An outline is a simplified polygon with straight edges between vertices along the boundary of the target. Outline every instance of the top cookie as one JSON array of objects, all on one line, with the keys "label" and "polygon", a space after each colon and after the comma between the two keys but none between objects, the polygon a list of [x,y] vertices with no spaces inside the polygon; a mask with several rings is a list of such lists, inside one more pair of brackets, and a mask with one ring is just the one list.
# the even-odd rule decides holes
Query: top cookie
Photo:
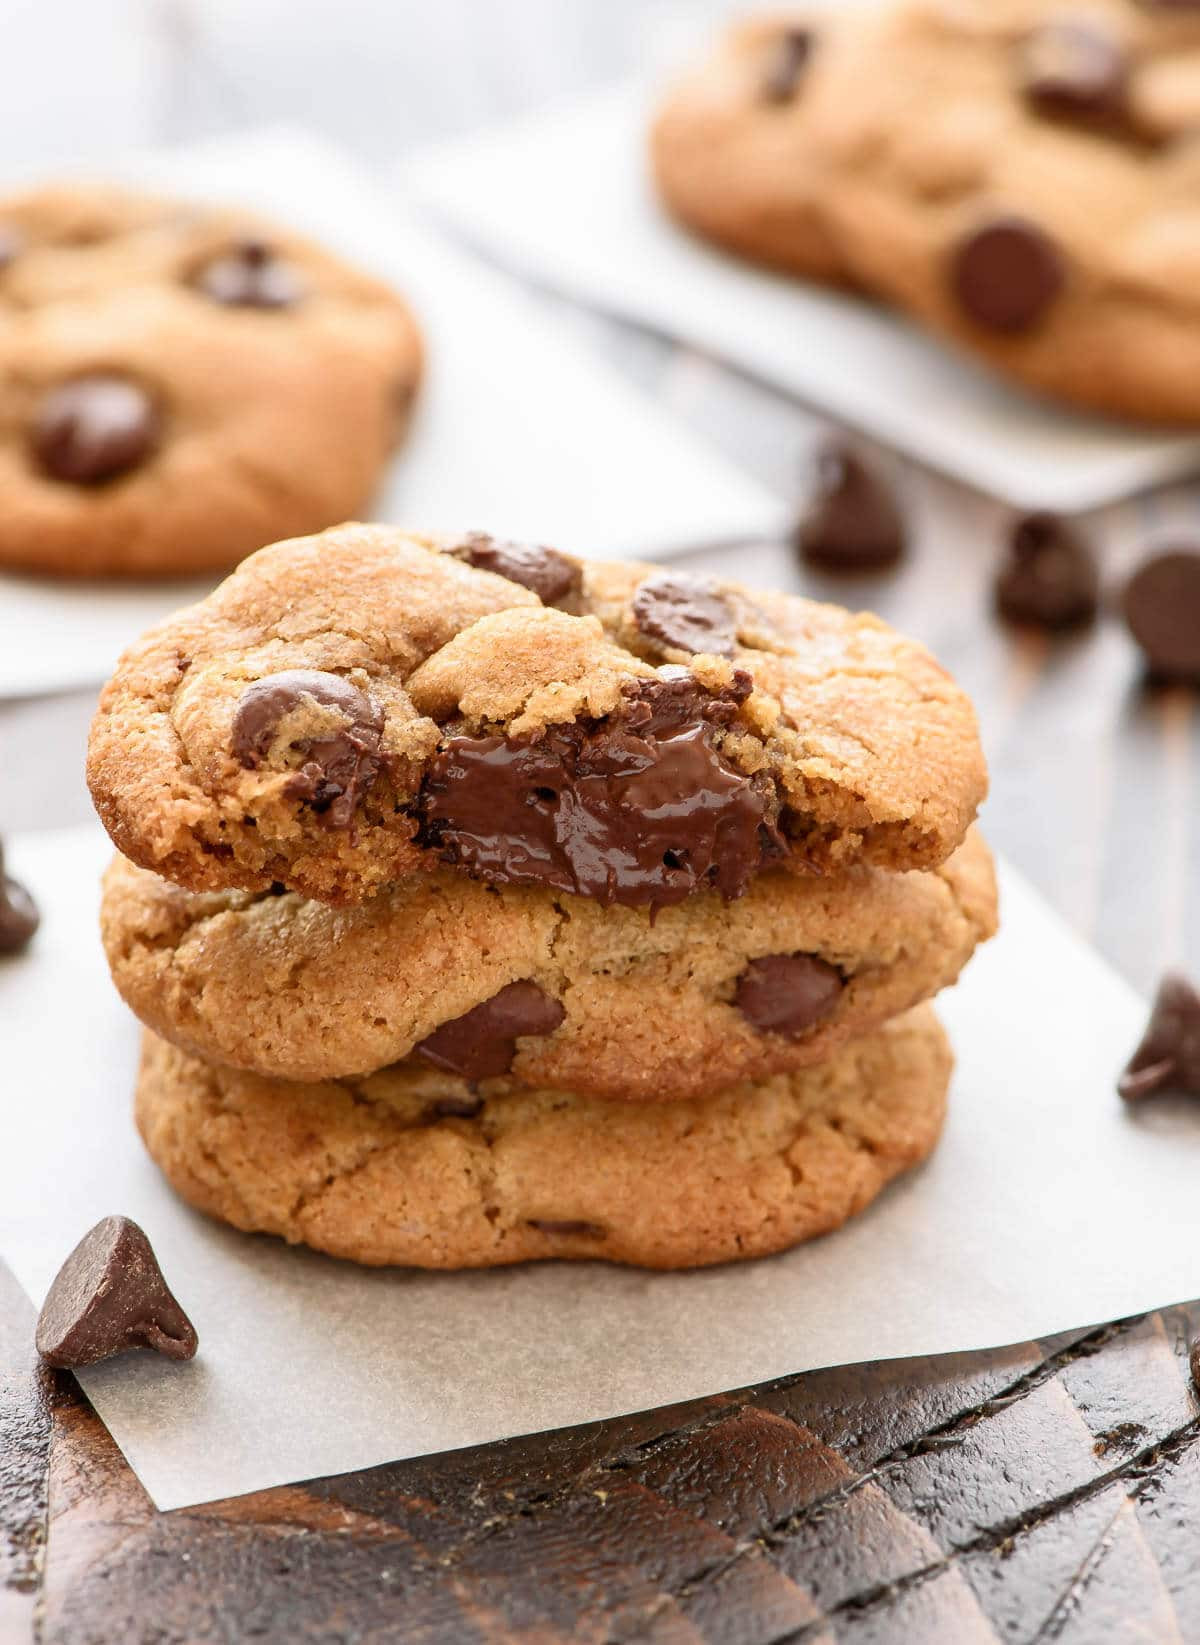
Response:
[{"label": "top cookie", "polygon": [[90,742],[89,779],[95,803],[117,847],[131,860],[193,890],[285,886],[326,902],[355,902],[419,867],[444,863],[497,883],[526,884],[625,905],[671,905],[706,887],[737,897],[761,868],[778,865],[819,872],[862,859],[893,868],[934,866],[958,846],[985,792],[986,776],[972,705],[929,653],[871,616],[647,565],[583,563],[551,550],[475,536],[442,545],[389,527],[352,525],[260,551],[203,602],[166,620],[126,653],[102,695]]},{"label": "top cookie", "polygon": [[[1090,0],[1079,8],[1033,0],[909,0],[832,22],[782,17],[741,29],[671,99],[656,127],[653,152],[663,197],[685,223],[749,256],[822,279],[848,281],[909,311],[939,334],[1043,393],[1118,415],[1193,425],[1200,416],[1200,307],[1195,272],[1200,263],[1200,216],[1195,205],[1200,163],[1200,7],[1182,0]],[[806,41],[785,97],[777,75],[789,37]]]},{"label": "top cookie", "polygon": [[405,426],[421,373],[421,342],[410,311],[392,290],[308,242],[246,214],[81,187],[32,193],[0,203],[0,483],[6,503],[0,521],[0,565],[68,575],[176,575],[230,567],[254,549],[287,534],[317,530],[364,508]]}]

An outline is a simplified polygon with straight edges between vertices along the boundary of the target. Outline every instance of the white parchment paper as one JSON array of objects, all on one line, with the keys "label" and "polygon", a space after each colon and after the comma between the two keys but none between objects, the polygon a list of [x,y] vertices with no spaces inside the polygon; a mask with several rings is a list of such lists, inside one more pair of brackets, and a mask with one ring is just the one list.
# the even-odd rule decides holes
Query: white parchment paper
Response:
[{"label": "white parchment paper", "polygon": [[894,447],[1020,507],[1077,510],[1107,502],[1200,466],[1200,438],[1133,427],[1054,409],[954,355],[905,321],[864,301],[752,268],[694,239],[673,225],[655,200],[646,171],[646,134],[654,94],[630,86],[587,102],[441,147],[405,162],[398,175],[447,221],[497,258],[565,291],[708,350]]},{"label": "white parchment paper", "polygon": [[[594,557],[647,554],[768,534],[780,524],[783,504],[697,440],[598,361],[584,353],[505,279],[492,274],[415,220],[331,149],[307,137],[276,133],[222,140],[199,148],[136,157],[106,172],[171,194],[239,203],[296,226],[392,280],[413,302],[429,342],[429,378],[412,433],[391,468],[371,516],[430,529],[478,529],[553,542]],[[214,582],[123,587],[0,575],[0,697],[29,695],[102,681],[122,648],[157,618],[198,596]]]},{"label": "white parchment paper", "polygon": [[959,1057],[947,1134],[935,1158],[840,1233],[776,1259],[693,1274],[663,1275],[568,1263],[458,1276],[364,1270],[215,1225],[177,1203],[141,1150],[129,1115],[138,1033],[109,984],[96,933],[97,876],[109,850],[97,830],[18,839],[10,859],[44,906],[45,924],[29,954],[0,964],[0,1253],[38,1303],[69,1247],[103,1214],[128,1213],[144,1224],[202,1339],[198,1359],[180,1367],[148,1354],[124,1357],[82,1374],[85,1389],[159,1507],[174,1507],[299,1479],[657,1406],[792,1372],[862,1359],[979,1349],[1104,1320],[1200,1295],[1200,1111],[1181,1102],[1122,1108],[1113,1080],[1141,1031],[1144,1005],[1011,871],[1003,875],[1004,932],[977,960],[943,1008]]}]

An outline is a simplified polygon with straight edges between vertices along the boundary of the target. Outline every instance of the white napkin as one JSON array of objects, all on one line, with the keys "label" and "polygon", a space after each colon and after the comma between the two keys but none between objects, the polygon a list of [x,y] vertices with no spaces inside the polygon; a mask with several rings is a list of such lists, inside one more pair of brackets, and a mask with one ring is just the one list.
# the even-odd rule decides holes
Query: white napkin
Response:
[{"label": "white napkin", "polygon": [[[302,229],[395,282],[411,298],[429,340],[430,377],[411,438],[392,466],[374,510],[375,517],[431,529],[479,529],[548,541],[597,557],[661,554],[703,543],[768,534],[780,524],[784,506],[602,365],[589,359],[522,295],[417,223],[332,150],[308,137],[275,133],[222,140],[197,149],[136,156],[114,170],[131,183],[185,196],[237,202]],[[102,681],[117,656],[150,622],[201,594],[212,583],[135,587],[0,576],[0,697],[29,695]]]},{"label": "white napkin", "polygon": [[81,1374],[83,1387],[159,1507],[169,1508],[371,1464],[631,1412],[817,1367],[872,1358],[977,1350],[1170,1304],[1200,1294],[1200,1108],[1179,1101],[1124,1109],[1113,1086],[1145,1020],[1140,1000],[1011,870],[1003,875],[1004,929],[945,1000],[943,1013],[959,1057],[946,1136],[934,1158],[841,1232],[773,1260],[689,1274],[653,1274],[602,1266],[556,1264],[460,1275],[363,1270],[216,1225],[179,1204],[142,1151],[129,1118],[138,1032],[111,988],[96,933],[96,879],[109,848],[96,830],[16,839],[10,864],[44,906],[44,927],[27,955],[0,963],[0,1255],[39,1302],[63,1257],[87,1228],[105,1214],[129,1214],[144,1225],[202,1340],[198,1359],[181,1367],[149,1354],[125,1356]]},{"label": "white napkin", "polygon": [[709,351],[922,461],[1022,508],[1078,510],[1105,503],[1200,466],[1200,437],[1159,432],[1055,409],[957,357],[902,319],[861,300],[755,269],[701,243],[673,225],[653,196],[646,165],[646,131],[653,99],[640,87],[624,87],[602,97],[434,149],[403,163],[399,177],[462,234],[498,258],[553,286]]}]

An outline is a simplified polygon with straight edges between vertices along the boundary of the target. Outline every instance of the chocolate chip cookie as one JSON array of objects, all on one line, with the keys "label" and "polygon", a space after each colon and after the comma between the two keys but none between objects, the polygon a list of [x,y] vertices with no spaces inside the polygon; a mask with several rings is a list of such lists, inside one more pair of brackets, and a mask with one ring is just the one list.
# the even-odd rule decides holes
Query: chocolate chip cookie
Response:
[{"label": "chocolate chip cookie", "polygon": [[738,1087],[704,1100],[657,1105],[613,1104],[546,1090],[487,1097],[452,1075],[410,1064],[354,1082],[289,1084],[206,1064],[147,1034],[136,1101],[137,1122],[147,1148],[177,1192],[196,1207],[243,1230],[273,1233],[359,1263],[457,1269],[549,1258],[600,1259],[648,1267],[684,1268],[773,1253],[836,1228],[871,1202],[889,1181],[930,1154],[942,1126],[952,1056],[931,1008],[921,1007],[810,1069]]},{"label": "chocolate chip cookie", "polygon": [[363,510],[407,423],[421,374],[421,342],[409,308],[391,289],[292,233],[242,213],[159,200],[111,189],[75,187],[29,193],[0,203],[0,484],[6,502],[0,519],[0,565],[66,576],[166,576],[229,568],[250,552],[284,535],[319,529]]},{"label": "chocolate chip cookie", "polygon": [[960,844],[987,787],[972,705],[928,652],[871,616],[675,570],[635,564],[584,564],[553,549],[473,537],[443,544],[389,527],[351,526],[261,550],[203,602],[163,622],[126,653],[102,695],[88,753],[91,794],[117,848],[131,860],[192,890],[287,888],[333,904],[360,901],[412,871],[445,865],[495,885],[523,885],[612,905],[664,908],[707,890],[735,899],[766,868],[823,873],[862,861],[895,869],[937,866]]},{"label": "chocolate chip cookie", "polygon": [[[1146,0],[1091,0],[1082,8],[1041,0],[910,0],[858,10],[838,23],[781,17],[740,30],[672,96],[655,129],[653,146],[660,189],[681,220],[745,255],[821,279],[848,282],[907,311],[939,335],[1037,391],[1105,413],[1192,426],[1200,419],[1200,219],[1195,204],[1200,162],[1200,8]],[[790,48],[798,67],[783,96],[777,68]],[[799,31],[807,41],[802,57],[786,43]]]},{"label": "chocolate chip cookie", "polygon": [[306,1081],[366,1074],[413,1055],[493,1091],[541,1085],[619,1101],[663,1101],[698,1097],[820,1061],[842,1044],[951,984],[977,945],[995,930],[996,891],[990,853],[974,830],[959,851],[935,871],[898,873],[862,866],[829,878],[764,873],[733,903],[710,893],[657,913],[556,896],[532,888],[491,886],[445,871],[411,877],[355,908],[336,909],[289,894],[184,891],[118,857],[107,874],[100,924],[116,987],[145,1025],[188,1052],[266,1076]]}]

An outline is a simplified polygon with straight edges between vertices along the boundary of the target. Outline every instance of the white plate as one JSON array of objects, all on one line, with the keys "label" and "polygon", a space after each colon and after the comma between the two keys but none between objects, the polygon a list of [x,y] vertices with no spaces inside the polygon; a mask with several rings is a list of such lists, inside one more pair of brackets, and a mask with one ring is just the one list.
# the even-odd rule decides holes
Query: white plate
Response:
[{"label": "white plate", "polygon": [[39,1301],[69,1247],[102,1215],[124,1212],[144,1224],[202,1340],[198,1359],[181,1368],[149,1354],[124,1357],[82,1373],[84,1389],[158,1505],[166,1508],[526,1432],[615,1416],[817,1367],[857,1360],[982,1349],[1167,1305],[1200,1294],[1200,1111],[1183,1101],[1123,1109],[1113,1084],[1145,1020],[1141,1002],[1011,871],[1003,876],[1004,930],[945,999],[944,1012],[959,1058],[946,1137],[934,1158],[841,1232],[777,1259],[691,1274],[650,1274],[587,1263],[457,1275],[365,1270],[221,1227],[182,1207],[143,1154],[129,1117],[138,1034],[110,986],[96,931],[96,878],[109,849],[97,830],[15,840],[10,865],[44,905],[44,926],[29,954],[0,963],[0,1255]]},{"label": "white plate", "polygon": [[[217,141],[200,149],[141,156],[109,169],[131,183],[185,196],[232,201],[292,224],[394,281],[412,300],[429,341],[430,375],[411,438],[391,467],[374,515],[425,528],[478,529],[554,542],[589,555],[662,554],[701,543],[758,536],[778,527],[783,505],[576,346],[509,285],[414,221],[335,152],[309,138],[278,133]],[[205,584],[129,588],[0,576],[0,698],[35,694],[103,681],[119,651],[150,623],[201,592]]]},{"label": "white plate", "polygon": [[447,221],[497,258],[578,297],[696,345],[869,433],[885,443],[1020,507],[1077,511],[1117,499],[1200,466],[1200,437],[1157,432],[1054,409],[951,354],[904,320],[864,301],[752,268],[690,237],[672,224],[655,201],[644,160],[650,103],[642,89],[626,87],[597,99],[430,151],[402,165],[399,176]]}]

